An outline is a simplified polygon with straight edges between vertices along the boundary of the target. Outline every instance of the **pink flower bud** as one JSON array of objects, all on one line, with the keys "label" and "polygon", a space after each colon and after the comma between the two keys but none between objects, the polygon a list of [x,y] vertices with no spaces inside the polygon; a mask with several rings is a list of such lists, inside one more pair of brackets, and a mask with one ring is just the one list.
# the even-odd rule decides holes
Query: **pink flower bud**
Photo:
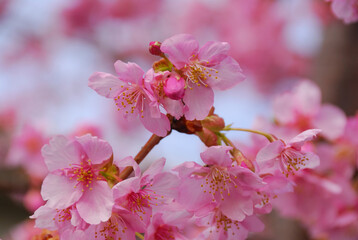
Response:
[{"label": "pink flower bud", "polygon": [[161,49],[160,51],[161,43],[157,41],[153,41],[149,43],[149,52],[153,55],[160,56],[162,53]]},{"label": "pink flower bud", "polygon": [[208,116],[204,119],[201,122],[203,127],[215,132],[220,131],[224,128],[225,128],[225,124],[224,119],[215,114],[211,114],[213,115]]},{"label": "pink flower bud", "polygon": [[183,98],[184,94],[185,80],[182,78],[177,78],[172,76],[168,78],[167,78],[164,85],[164,91],[167,97],[168,97],[174,100],[178,100]]}]

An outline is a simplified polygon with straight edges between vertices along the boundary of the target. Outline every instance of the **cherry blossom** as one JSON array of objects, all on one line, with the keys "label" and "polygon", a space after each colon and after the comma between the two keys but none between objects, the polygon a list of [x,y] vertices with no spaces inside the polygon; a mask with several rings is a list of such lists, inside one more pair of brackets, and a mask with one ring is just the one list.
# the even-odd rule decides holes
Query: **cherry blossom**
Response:
[{"label": "cherry blossom", "polygon": [[186,89],[183,100],[187,108],[184,116],[189,120],[197,119],[200,120],[206,117],[213,104],[214,96],[212,88],[216,88],[220,90],[226,90],[234,86],[245,79],[245,78],[239,65],[232,57],[228,56],[229,44],[225,42],[208,42],[199,49],[199,44],[192,35],[186,34],[178,34],[162,42],[161,51],[168,55],[168,59],[172,62],[177,69],[181,71],[185,77],[186,85]]},{"label": "cherry blossom", "polygon": [[118,76],[118,78],[111,74],[100,72],[94,73],[89,79],[89,86],[99,94],[108,98],[114,99],[114,100],[119,111],[126,117],[134,117],[139,115],[142,123],[148,130],[160,136],[165,136],[171,127],[168,119],[164,114],[160,112],[157,100],[144,86],[144,78],[153,77],[152,73],[145,76],[144,71],[136,64],[131,62],[127,63],[117,60],[114,65]]},{"label": "cherry blossom", "polygon": [[63,136],[59,135],[50,140],[50,143],[45,145],[41,151],[48,169],[49,173],[44,180],[41,191],[41,195],[46,202],[47,199],[47,205],[51,208],[65,209],[73,205],[75,205],[80,217],[90,224],[97,224],[102,221],[106,221],[111,215],[111,210],[114,203],[112,192],[105,179],[100,173],[103,166],[112,156],[112,148],[107,142],[87,134],[74,140],[70,140]]},{"label": "cherry blossom", "polygon": [[287,175],[304,168],[316,168],[319,164],[319,157],[315,154],[311,152],[306,152],[302,151],[302,147],[307,141],[311,141],[322,130],[316,129],[310,129],[312,130],[307,130],[301,133],[292,139],[286,144],[283,140],[277,140],[267,145],[258,152],[256,159],[258,163],[262,169],[278,168],[283,173]]}]

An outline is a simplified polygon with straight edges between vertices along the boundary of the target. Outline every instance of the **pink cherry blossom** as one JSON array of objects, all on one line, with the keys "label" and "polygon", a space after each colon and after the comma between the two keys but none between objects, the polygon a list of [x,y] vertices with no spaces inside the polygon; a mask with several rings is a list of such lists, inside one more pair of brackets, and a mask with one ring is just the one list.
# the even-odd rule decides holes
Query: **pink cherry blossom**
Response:
[{"label": "pink cherry blossom", "polygon": [[260,177],[248,169],[234,164],[229,154],[231,147],[217,146],[209,148],[200,155],[206,165],[202,166],[193,162],[186,162],[173,169],[178,172],[181,179],[181,184],[178,190],[179,194],[178,201],[188,210],[200,215],[207,214],[217,207],[223,214],[229,218],[237,221],[241,221],[254,213],[254,208],[253,195],[256,196],[256,192],[265,185]]},{"label": "pink cherry blossom", "polygon": [[166,160],[162,158],[156,161],[141,175],[139,167],[131,158],[127,158],[116,162],[117,166],[131,165],[135,170],[135,175],[137,176],[121,181],[113,187],[113,192],[116,206],[117,205],[127,209],[140,217],[141,221],[147,225],[151,217],[153,208],[161,208],[172,201],[176,196],[176,189],[178,186],[179,180],[176,175],[168,172],[162,172]]},{"label": "pink cherry blossom", "polygon": [[114,203],[111,189],[104,178],[100,173],[102,166],[112,157],[112,148],[107,142],[87,134],[74,140],[70,140],[63,136],[57,136],[50,140],[50,143],[44,146],[42,152],[45,162],[50,173],[45,178],[42,186],[41,193],[43,199],[48,201],[47,205],[51,208],[66,209],[74,204],[80,216],[88,223],[93,224],[97,224],[102,221],[106,221],[111,215],[111,210]]},{"label": "pink cherry blossom", "polygon": [[174,209],[168,208],[170,209],[164,209],[161,211],[154,214],[149,225],[148,226],[145,233],[145,240],[162,240],[171,239],[186,240],[190,239],[184,233],[184,229],[186,228],[191,217],[191,214],[182,209]]},{"label": "pink cherry blossom", "polygon": [[332,140],[339,138],[343,134],[346,123],[346,117],[343,111],[337,107],[329,104],[321,104],[321,92],[318,86],[314,83],[308,80],[302,80],[292,91],[286,92],[274,99],[274,110],[275,118],[280,124],[295,128],[300,131],[303,131],[312,128],[322,129],[322,136],[326,137],[327,139]]},{"label": "pink cherry blossom", "polygon": [[254,215],[246,217],[243,221],[238,221],[230,218],[225,215],[217,209],[208,215],[199,220],[205,226],[206,224],[207,229],[202,232],[195,240],[206,239],[216,239],[225,240],[223,239],[232,240],[245,240],[248,236],[249,232],[261,232],[264,228],[264,224],[260,221],[258,217]]},{"label": "pink cherry blossom", "polygon": [[256,157],[257,162],[263,171],[269,169],[278,169],[287,176],[289,174],[304,168],[316,168],[319,164],[319,157],[315,154],[311,152],[306,152],[302,151],[302,147],[307,141],[311,141],[322,130],[316,129],[311,129],[303,132],[298,135],[292,139],[286,144],[283,140],[277,140],[268,144],[259,151]]},{"label": "pink cherry blossom", "polygon": [[31,177],[43,179],[47,175],[47,170],[45,164],[41,155],[41,148],[48,140],[44,133],[34,127],[26,124],[19,134],[14,138],[9,154],[7,161],[8,165],[20,165],[24,167],[30,174],[31,172]]},{"label": "pink cherry blossom", "polygon": [[84,232],[86,239],[107,240],[112,239],[122,239],[135,240],[135,232],[145,232],[145,226],[140,219],[138,215],[134,214],[128,210],[119,206],[115,205],[112,210],[112,214],[108,221],[102,222],[98,224],[94,224],[89,226]]},{"label": "pink cherry blossom", "polygon": [[199,49],[199,44],[192,35],[186,34],[179,34],[165,40],[161,45],[161,49],[178,70],[182,71],[186,82],[186,91],[183,99],[187,108],[185,115],[188,120],[196,119],[200,120],[206,117],[213,104],[214,99],[212,87],[221,90],[225,90],[231,88],[240,82],[245,78],[239,65],[233,58],[228,56],[229,44],[225,42],[208,42]]},{"label": "pink cherry blossom", "polygon": [[331,7],[334,14],[337,18],[341,19],[347,24],[352,23],[358,21],[358,1],[356,0],[329,0],[327,1],[331,1]]},{"label": "pink cherry blossom", "polygon": [[[55,209],[48,207],[46,203],[45,205],[36,210],[34,214],[30,218],[35,219],[35,227],[49,230],[53,231],[57,231],[62,239],[66,235],[70,233],[73,234],[75,233],[79,235],[86,229],[88,228],[89,224],[83,221],[79,215],[77,209],[73,206],[63,209]],[[86,239],[82,237],[76,239]]]},{"label": "pink cherry blossom", "polygon": [[145,128],[159,136],[165,136],[170,129],[170,123],[168,119],[164,114],[160,112],[157,100],[144,86],[144,78],[153,77],[151,73],[145,76],[144,71],[136,64],[131,62],[127,63],[117,60],[114,65],[118,76],[118,78],[111,74],[100,72],[94,73],[89,79],[88,85],[99,94],[108,98],[113,98],[118,109],[125,117],[136,116],[140,115],[140,119]]}]

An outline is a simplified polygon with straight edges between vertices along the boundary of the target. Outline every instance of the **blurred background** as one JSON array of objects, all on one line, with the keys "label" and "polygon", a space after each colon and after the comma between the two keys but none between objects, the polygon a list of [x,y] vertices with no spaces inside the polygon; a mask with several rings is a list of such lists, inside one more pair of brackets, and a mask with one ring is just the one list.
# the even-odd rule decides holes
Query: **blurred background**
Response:
[{"label": "blurred background", "polygon": [[[272,101],[275,94],[291,89],[299,80],[306,78],[316,82],[322,90],[323,102],[330,102],[340,107],[348,115],[355,115],[358,105],[358,25],[333,15],[331,3],[323,0],[98,0],[0,0],[0,239],[31,239],[27,233],[33,231],[31,222],[23,223],[42,203],[39,190],[46,171],[40,152],[41,148],[53,135],[60,134],[70,137],[78,136],[89,132],[106,140],[113,146],[115,159],[136,154],[151,134],[137,122],[126,122],[116,110],[113,101],[101,97],[87,86],[88,77],[95,71],[114,73],[113,63],[118,59],[135,62],[147,71],[158,58],[148,52],[149,41],[162,41],[176,33],[192,33],[202,44],[210,40],[227,41],[231,46],[230,53],[240,64],[247,78],[245,82],[226,92],[216,92],[214,105],[217,114],[225,119],[226,124],[234,123],[237,127],[251,127],[258,116],[272,117]],[[197,137],[174,132],[151,152],[143,164],[144,168],[153,160],[163,157],[167,158],[167,170],[184,161],[200,161],[199,152],[205,147]],[[310,239],[302,226],[293,220],[283,220],[275,211],[270,217],[270,230],[263,239]],[[248,135],[235,133],[230,136],[242,142],[250,141]]]}]

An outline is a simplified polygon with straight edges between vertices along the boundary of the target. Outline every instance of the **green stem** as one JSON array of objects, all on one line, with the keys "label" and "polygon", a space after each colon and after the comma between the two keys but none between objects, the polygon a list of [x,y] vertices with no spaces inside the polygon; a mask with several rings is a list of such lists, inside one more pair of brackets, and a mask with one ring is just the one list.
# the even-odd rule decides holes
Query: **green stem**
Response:
[{"label": "green stem", "polygon": [[255,130],[243,128],[236,128],[226,127],[222,130],[224,131],[228,131],[232,130],[237,131],[241,131],[253,133],[261,135],[265,137],[271,142],[275,141],[275,137],[274,137],[270,134]]},{"label": "green stem", "polygon": [[143,240],[144,240],[144,236],[141,234],[137,232],[135,232],[135,235],[139,238]]},{"label": "green stem", "polygon": [[246,165],[253,171],[255,171],[255,167],[254,166],[249,159],[246,158],[240,150],[236,148],[234,144],[232,143],[230,139],[227,138],[225,134],[219,133],[216,134],[223,140],[223,142],[228,146],[234,147],[233,148],[230,152],[237,162],[239,166],[241,163],[241,161],[245,162]]}]

